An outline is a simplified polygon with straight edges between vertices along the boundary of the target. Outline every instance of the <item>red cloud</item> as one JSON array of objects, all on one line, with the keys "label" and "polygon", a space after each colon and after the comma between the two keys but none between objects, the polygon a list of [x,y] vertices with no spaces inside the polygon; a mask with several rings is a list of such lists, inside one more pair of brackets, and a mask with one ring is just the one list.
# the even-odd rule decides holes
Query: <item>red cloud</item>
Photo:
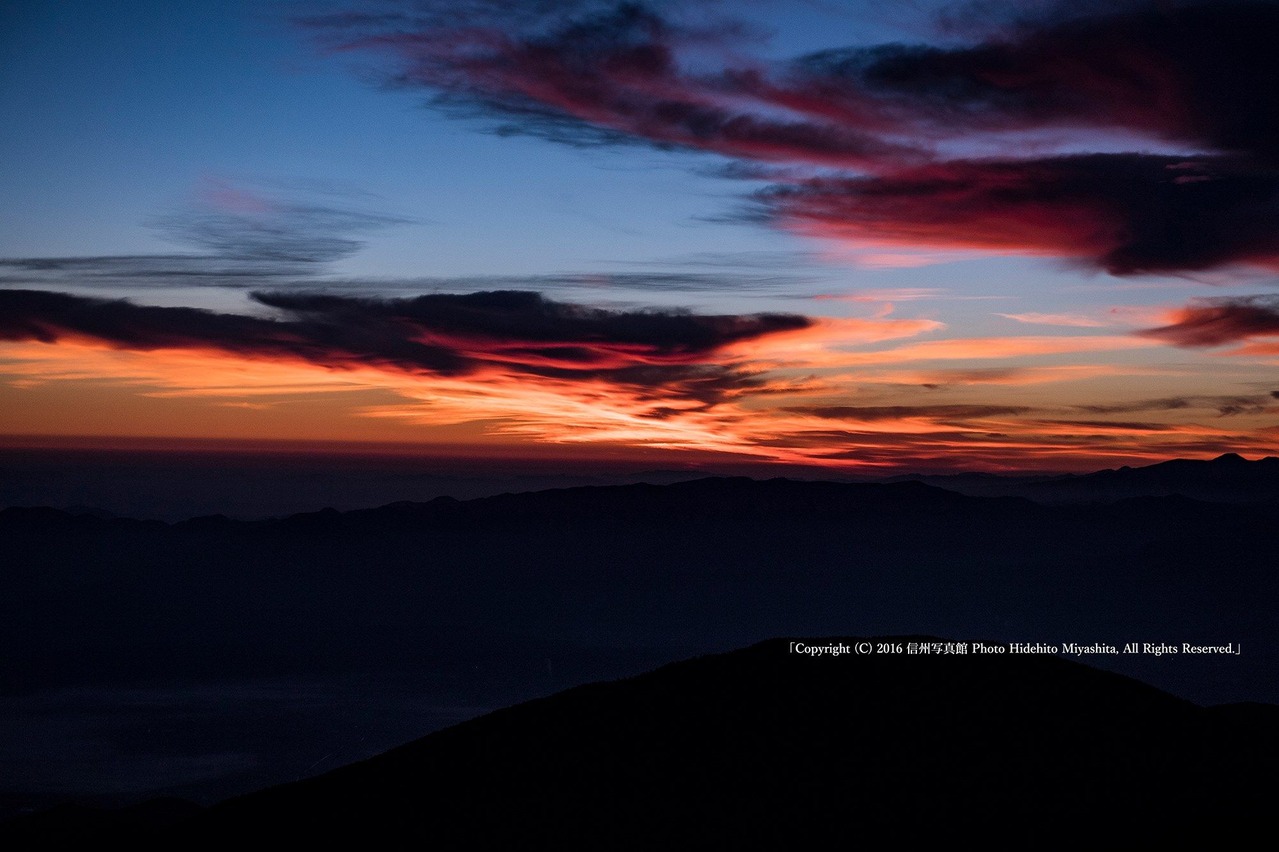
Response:
[{"label": "red cloud", "polygon": [[[1116,8],[1021,22],[971,46],[892,45],[829,50],[780,65],[734,58],[719,48],[736,31],[730,26],[696,28],[674,23],[639,4],[580,1],[533,8],[485,9],[478,24],[447,4],[427,2],[400,16],[331,16],[306,22],[329,33],[345,49],[373,50],[393,58],[397,85],[429,89],[446,110],[501,119],[503,128],[577,144],[636,142],[717,152],[741,160],[832,167],[842,174],[813,180],[783,171],[760,200],[764,219],[817,234],[875,243],[1017,252],[1073,259],[1120,275],[1210,268],[1241,263],[1272,266],[1279,253],[1279,55],[1271,43],[1279,25],[1279,7],[1264,2],[1125,3]],[[1096,153],[1071,156],[1025,156],[1018,134],[1045,130],[1068,136],[1075,150],[1089,151],[1097,131],[1140,136],[1199,152],[1191,157]]]},{"label": "red cloud", "polygon": [[1209,302],[1187,306],[1174,313],[1170,324],[1161,327],[1145,330],[1141,334],[1183,347],[1208,347],[1240,342],[1256,337],[1279,337],[1279,306],[1274,299],[1253,297]]},{"label": "red cloud", "polygon": [[[1098,154],[1027,161],[951,161],[880,176],[820,179],[772,189],[759,198],[767,216],[813,234],[861,242],[1044,254],[1096,264],[1115,274],[1205,269],[1237,261],[1276,266],[1279,256],[1279,175],[1259,175],[1245,166],[1205,159],[1195,161],[1138,154]],[[1206,180],[1182,182],[1188,165]]]}]

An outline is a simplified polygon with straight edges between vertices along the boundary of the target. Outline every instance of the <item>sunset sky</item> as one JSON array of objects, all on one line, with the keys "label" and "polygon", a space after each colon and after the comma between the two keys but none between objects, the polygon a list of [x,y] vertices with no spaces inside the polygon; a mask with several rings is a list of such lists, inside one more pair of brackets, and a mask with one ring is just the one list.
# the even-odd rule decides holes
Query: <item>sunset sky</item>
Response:
[{"label": "sunset sky", "polygon": [[455,456],[805,464],[866,473],[914,470],[1079,470],[1237,452],[1251,458],[1279,453],[1279,8],[1274,2],[943,3],[812,0],[717,2],[277,2],[18,0],[0,10],[0,444],[319,446]]}]

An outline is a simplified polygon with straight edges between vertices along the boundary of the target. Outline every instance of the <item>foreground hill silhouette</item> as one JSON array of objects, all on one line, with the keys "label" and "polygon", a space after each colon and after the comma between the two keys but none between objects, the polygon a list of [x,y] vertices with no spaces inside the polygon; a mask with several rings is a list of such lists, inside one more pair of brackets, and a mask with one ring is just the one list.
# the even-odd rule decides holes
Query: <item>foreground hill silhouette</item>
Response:
[{"label": "foreground hill silhouette", "polygon": [[[788,641],[774,640],[740,651],[690,660],[630,679],[581,687],[476,719],[327,775],[227,802],[163,830],[117,837],[164,848],[202,849],[303,847],[392,849],[539,848],[788,848],[795,844],[915,843],[966,840],[1018,848],[1071,841],[1104,845],[1241,841],[1269,829],[1279,746],[1279,708],[1260,705],[1201,708],[1129,679],[1050,656],[898,655],[811,657],[791,653]],[[896,637],[902,648],[919,637]]]}]

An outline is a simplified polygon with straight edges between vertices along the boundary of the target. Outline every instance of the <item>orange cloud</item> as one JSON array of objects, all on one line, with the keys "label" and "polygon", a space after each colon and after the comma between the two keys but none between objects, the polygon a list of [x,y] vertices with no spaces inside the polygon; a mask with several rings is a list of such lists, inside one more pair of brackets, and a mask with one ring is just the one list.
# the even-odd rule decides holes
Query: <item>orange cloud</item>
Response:
[{"label": "orange cloud", "polygon": [[[637,317],[636,326],[612,327],[619,317],[584,314],[585,325],[568,325],[587,339],[600,321],[613,335],[572,345],[559,325],[555,339],[529,343],[537,327],[504,337],[492,332],[487,314],[483,334],[436,331],[410,325],[413,344],[434,346],[465,360],[465,370],[406,369],[401,358],[334,357],[361,342],[358,325],[346,328],[338,349],[316,318],[262,327],[231,318],[237,346],[224,348],[169,331],[154,315],[125,312],[111,315],[119,334],[50,328],[47,321],[21,338],[12,312],[8,342],[0,343],[0,372],[8,413],[0,419],[0,432],[63,434],[74,428],[143,435],[436,442],[464,446],[545,446],[680,450],[852,469],[900,466],[1086,467],[1110,458],[1131,462],[1172,452],[1189,455],[1235,450],[1274,450],[1274,436],[1253,430],[1257,405],[1238,410],[1227,427],[1186,421],[1190,411],[1155,406],[1138,421],[1109,421],[1057,405],[955,397],[961,388],[1055,382],[1143,372],[1111,365],[1025,365],[1023,359],[1158,346],[1155,340],[1114,336],[979,338],[898,342],[944,328],[933,320],[808,318],[770,325],[732,318],[666,324],[665,315]],[[903,370],[903,364],[975,360],[1017,361],[996,366]],[[243,343],[250,334],[290,335],[282,347],[265,351]],[[892,389],[887,381],[946,386],[954,390]],[[77,405],[98,412],[91,420],[66,416]],[[919,394],[946,394],[944,401],[921,404]],[[382,336],[366,344],[395,352]],[[211,317],[180,314],[205,328]],[[76,389],[58,398],[59,385]],[[313,338],[329,345],[312,350]],[[1194,414],[1217,416],[1201,406]]]}]

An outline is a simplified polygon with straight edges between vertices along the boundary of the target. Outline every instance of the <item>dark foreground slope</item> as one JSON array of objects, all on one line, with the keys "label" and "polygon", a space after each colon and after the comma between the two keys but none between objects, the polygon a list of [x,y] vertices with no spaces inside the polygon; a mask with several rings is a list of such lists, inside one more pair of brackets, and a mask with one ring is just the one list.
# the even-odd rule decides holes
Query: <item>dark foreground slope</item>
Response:
[{"label": "dark foreground slope", "polygon": [[234,800],[152,835],[155,848],[500,848],[786,848],[823,841],[912,843],[970,838],[1008,847],[1073,841],[1097,844],[1224,841],[1267,829],[1276,786],[1272,768],[1279,755],[1279,708],[1257,705],[1202,709],[1135,681],[1053,657],[861,655],[815,658],[792,653],[779,639],[725,655],[694,659],[627,680],[586,686],[485,716],[328,775]]}]

